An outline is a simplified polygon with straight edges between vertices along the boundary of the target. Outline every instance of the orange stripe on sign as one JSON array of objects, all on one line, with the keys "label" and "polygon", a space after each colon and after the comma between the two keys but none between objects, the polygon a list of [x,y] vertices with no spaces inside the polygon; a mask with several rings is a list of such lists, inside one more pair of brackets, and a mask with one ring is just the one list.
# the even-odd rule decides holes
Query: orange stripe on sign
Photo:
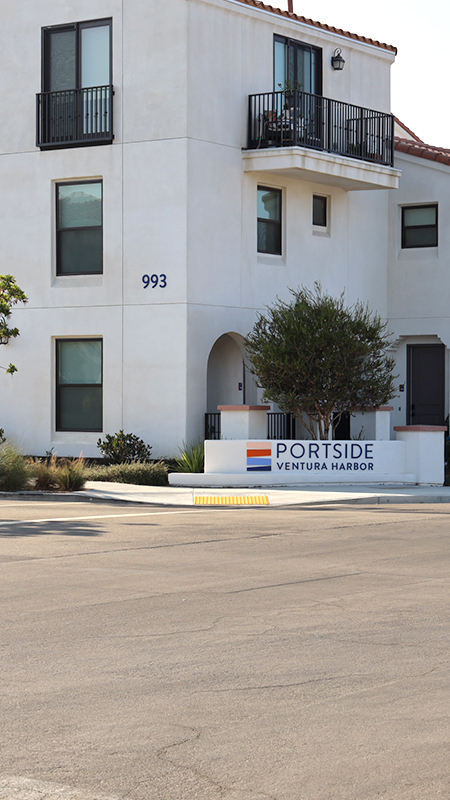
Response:
[{"label": "orange stripe on sign", "polygon": [[247,452],[247,457],[254,457],[271,456],[271,449],[248,449]]}]

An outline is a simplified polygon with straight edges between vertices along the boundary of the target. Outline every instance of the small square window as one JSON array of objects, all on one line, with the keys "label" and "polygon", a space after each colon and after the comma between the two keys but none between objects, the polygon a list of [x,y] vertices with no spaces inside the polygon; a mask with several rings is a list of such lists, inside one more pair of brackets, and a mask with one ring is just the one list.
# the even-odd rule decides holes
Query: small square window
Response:
[{"label": "small square window", "polygon": [[402,207],[402,248],[436,247],[438,244],[438,207],[436,203],[432,205]]},{"label": "small square window", "polygon": [[56,341],[56,431],[102,431],[102,339],[61,339]]},{"label": "small square window", "polygon": [[102,181],[93,182],[61,183],[56,184],[56,275],[100,274],[103,272],[102,192]]},{"label": "small square window", "polygon": [[272,254],[281,255],[282,251],[281,216],[281,212],[282,194],[281,190],[267,187],[258,186],[257,217],[257,224],[258,228],[257,239],[257,246],[258,252]]},{"label": "small square window", "polygon": [[319,195],[313,195],[313,203],[312,224],[316,226],[327,227],[327,197]]}]

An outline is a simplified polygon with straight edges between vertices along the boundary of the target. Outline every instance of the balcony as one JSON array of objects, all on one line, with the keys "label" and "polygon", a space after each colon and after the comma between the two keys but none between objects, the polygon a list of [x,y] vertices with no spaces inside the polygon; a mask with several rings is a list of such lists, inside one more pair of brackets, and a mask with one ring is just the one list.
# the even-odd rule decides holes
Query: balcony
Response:
[{"label": "balcony", "polygon": [[397,188],[400,173],[393,169],[394,145],[394,122],[393,115],[294,90],[253,95],[249,97],[248,141],[244,158],[246,171],[265,171],[288,174],[298,178],[336,185],[348,190]]},{"label": "balcony", "polygon": [[42,149],[49,149],[104,144],[110,144],[113,140],[113,86],[101,86],[37,94],[36,100],[36,145]]}]

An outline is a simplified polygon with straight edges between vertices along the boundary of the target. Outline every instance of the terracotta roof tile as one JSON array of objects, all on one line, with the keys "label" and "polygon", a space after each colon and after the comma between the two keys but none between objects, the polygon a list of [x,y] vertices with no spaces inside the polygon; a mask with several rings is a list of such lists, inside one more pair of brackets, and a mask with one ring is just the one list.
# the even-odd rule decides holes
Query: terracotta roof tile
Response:
[{"label": "terracotta roof tile", "polygon": [[237,2],[277,14],[311,26],[337,34],[358,41],[391,51],[397,55],[397,48],[382,42],[365,37],[322,23],[288,11],[280,9],[257,0],[236,0]]},{"label": "terracotta roof tile", "polygon": [[[394,119],[398,126],[400,127],[406,132],[410,135],[411,139],[413,139],[416,141],[420,142],[422,141],[419,136],[418,136],[409,128],[396,117],[394,117]],[[398,137],[401,138],[403,137]]]},{"label": "terracotta roof tile", "polygon": [[450,166],[450,149],[447,149],[429,145],[419,140],[412,140],[395,137],[395,150],[401,152],[407,153],[414,156],[439,162]]}]

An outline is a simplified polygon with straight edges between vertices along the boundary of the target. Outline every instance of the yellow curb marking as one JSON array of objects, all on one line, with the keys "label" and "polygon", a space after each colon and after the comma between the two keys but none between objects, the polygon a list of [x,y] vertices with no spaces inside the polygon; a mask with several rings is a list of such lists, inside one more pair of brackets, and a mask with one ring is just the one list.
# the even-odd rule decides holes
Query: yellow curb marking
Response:
[{"label": "yellow curb marking", "polygon": [[265,495],[254,496],[198,496],[194,497],[194,504],[201,505],[269,505],[269,498]]}]

